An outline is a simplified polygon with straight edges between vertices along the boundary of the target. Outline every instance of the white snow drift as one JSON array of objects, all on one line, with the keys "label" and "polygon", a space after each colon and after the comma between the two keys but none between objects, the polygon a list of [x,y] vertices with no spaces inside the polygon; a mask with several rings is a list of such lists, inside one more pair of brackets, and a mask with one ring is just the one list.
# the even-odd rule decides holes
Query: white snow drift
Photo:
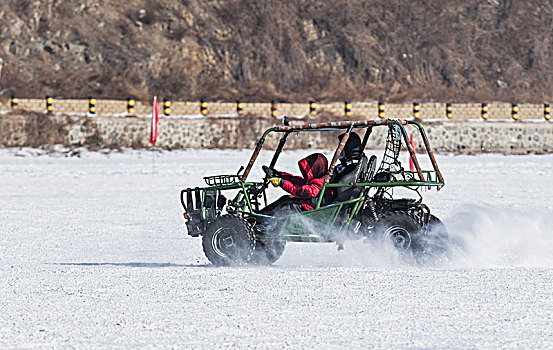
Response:
[{"label": "white snow drift", "polygon": [[[411,265],[366,243],[350,241],[340,253],[333,244],[289,244],[281,260],[271,267],[213,268],[202,253],[200,240],[186,236],[178,194],[182,187],[202,185],[202,176],[234,172],[249,159],[251,151],[186,151],[168,152],[126,151],[122,153],[56,152],[51,154],[37,149],[0,149],[0,348],[8,348],[244,348],[458,348],[553,348],[553,303],[550,296],[553,277],[553,156],[437,156],[447,183],[443,191],[424,193],[427,204],[447,225],[453,240],[448,258],[426,267]],[[296,161],[310,151],[286,152],[277,167],[296,173]],[[260,165],[268,162],[268,154],[264,154],[252,177],[261,175]],[[274,198],[281,194],[274,188]]]}]

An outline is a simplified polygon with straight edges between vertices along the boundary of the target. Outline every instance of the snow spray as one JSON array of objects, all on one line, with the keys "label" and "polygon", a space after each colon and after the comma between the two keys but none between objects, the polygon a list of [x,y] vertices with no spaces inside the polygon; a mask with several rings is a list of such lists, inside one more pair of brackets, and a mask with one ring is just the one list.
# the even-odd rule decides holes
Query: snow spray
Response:
[{"label": "snow spray", "polygon": [[552,233],[553,219],[551,215],[543,212],[535,211],[521,212],[506,208],[499,208],[487,206],[476,206],[472,205],[445,221],[450,237],[450,260],[453,265],[476,267],[553,267],[553,237]]},{"label": "snow spray", "polygon": [[[345,251],[337,251],[335,244],[321,244],[303,243],[289,244],[283,257],[276,265],[284,266],[321,267],[370,267],[382,269],[429,268],[499,268],[526,267],[553,267],[553,236],[551,230],[553,226],[553,216],[535,211],[519,212],[506,208],[468,205],[456,214],[443,221],[449,233],[449,241],[445,252],[422,262],[413,258],[411,254],[401,254],[396,250],[378,239],[345,240]],[[304,224],[310,225],[308,219]]]},{"label": "snow spray", "polygon": [[[389,267],[408,266],[413,263],[412,258],[409,254],[402,255],[393,247],[380,239],[369,239],[365,238],[352,240],[352,237],[359,237],[353,232],[354,228],[340,231],[336,228],[330,228],[327,225],[300,214],[297,219],[299,225],[304,228],[305,232],[313,232],[316,237],[328,236],[337,242],[325,243],[292,243],[287,245],[284,256],[274,264],[286,267],[372,267],[380,268]],[[344,250],[337,249],[340,243],[344,245]]]}]

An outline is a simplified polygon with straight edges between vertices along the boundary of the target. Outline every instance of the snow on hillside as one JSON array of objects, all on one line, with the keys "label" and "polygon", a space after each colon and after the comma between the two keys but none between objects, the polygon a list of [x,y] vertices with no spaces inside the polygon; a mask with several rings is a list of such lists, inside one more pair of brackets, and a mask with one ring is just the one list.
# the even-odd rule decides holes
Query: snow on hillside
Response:
[{"label": "snow on hillside", "polygon": [[[453,241],[449,259],[427,267],[416,267],[361,242],[349,242],[340,253],[334,244],[289,244],[282,258],[272,267],[217,268],[210,266],[202,251],[200,239],[186,236],[179,199],[180,188],[202,185],[202,176],[234,172],[249,159],[250,151],[191,150],[167,152],[134,151],[93,153],[82,150],[65,154],[63,148],[51,154],[38,149],[0,149],[0,348],[226,348],[416,348],[553,348],[553,303],[550,298],[553,272],[553,156],[514,156],[492,155],[466,156],[439,155],[437,159],[447,181],[443,190],[424,192],[426,203],[446,223]],[[295,172],[297,160],[309,151],[285,152],[278,168]],[[269,154],[263,153],[251,176],[261,176],[260,164],[268,163]],[[281,193],[273,189],[274,199]]]}]

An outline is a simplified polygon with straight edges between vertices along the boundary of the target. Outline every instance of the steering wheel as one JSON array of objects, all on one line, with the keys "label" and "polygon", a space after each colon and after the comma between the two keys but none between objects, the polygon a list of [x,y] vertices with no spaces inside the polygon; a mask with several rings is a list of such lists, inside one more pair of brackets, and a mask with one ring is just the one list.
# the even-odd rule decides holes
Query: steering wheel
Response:
[{"label": "steering wheel", "polygon": [[263,164],[262,169],[265,174],[265,178],[264,176],[263,181],[256,189],[257,193],[259,193],[263,191],[268,188],[269,182],[269,180],[268,180],[271,176],[271,172],[274,171],[274,170]]}]

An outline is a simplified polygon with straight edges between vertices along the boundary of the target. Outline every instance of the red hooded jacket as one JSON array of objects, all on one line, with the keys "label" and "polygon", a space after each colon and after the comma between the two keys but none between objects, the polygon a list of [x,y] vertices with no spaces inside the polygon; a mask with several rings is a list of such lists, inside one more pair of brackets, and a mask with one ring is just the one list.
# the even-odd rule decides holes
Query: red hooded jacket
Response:
[{"label": "red hooded jacket", "polygon": [[[323,186],[325,178],[328,173],[328,162],[326,157],[320,153],[314,153],[300,160],[298,163],[301,173],[303,177],[294,176],[290,174],[282,173],[282,180],[283,178],[282,188],[287,192],[298,198],[302,199],[302,207],[306,210],[311,210],[317,205],[313,198],[317,198]],[[330,190],[327,195],[331,195]]]}]

